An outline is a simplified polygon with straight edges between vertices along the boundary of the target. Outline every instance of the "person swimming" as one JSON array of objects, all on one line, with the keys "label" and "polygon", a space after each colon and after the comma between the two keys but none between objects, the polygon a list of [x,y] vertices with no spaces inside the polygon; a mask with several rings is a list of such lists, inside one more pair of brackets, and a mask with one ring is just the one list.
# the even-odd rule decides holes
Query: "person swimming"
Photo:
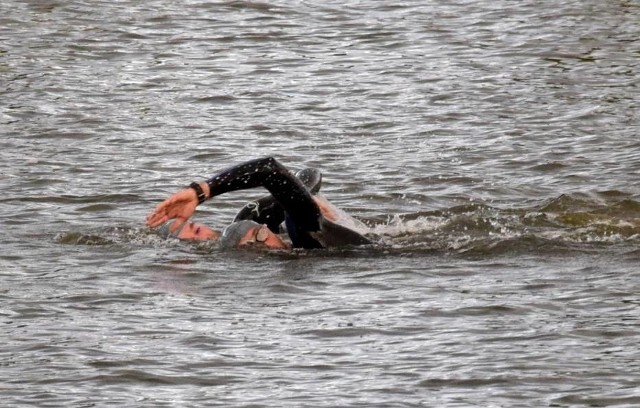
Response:
[{"label": "person swimming", "polygon": [[[357,231],[357,222],[322,197],[315,195],[320,189],[321,173],[313,169],[306,169],[294,174],[272,156],[249,161],[226,169],[205,181],[191,183],[189,187],[172,195],[161,203],[147,216],[146,225],[152,228],[159,227],[168,236],[189,240],[220,240],[222,247],[236,247],[250,245],[284,249],[290,246],[278,236],[283,224],[293,247],[310,249],[372,244],[370,240]],[[188,221],[194,213],[197,206],[212,198],[232,191],[249,189],[263,186],[269,191],[270,195],[247,204],[236,216],[233,222],[221,234],[205,225]]]}]

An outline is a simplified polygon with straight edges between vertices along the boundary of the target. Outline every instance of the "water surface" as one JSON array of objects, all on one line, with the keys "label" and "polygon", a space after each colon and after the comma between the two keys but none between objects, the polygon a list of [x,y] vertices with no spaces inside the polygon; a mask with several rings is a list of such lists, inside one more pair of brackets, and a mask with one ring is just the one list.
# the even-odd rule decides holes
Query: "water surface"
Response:
[{"label": "water surface", "polygon": [[[0,7],[0,275],[0,341],[0,388],[7,406],[381,406],[514,407],[639,406],[639,328],[640,158],[639,124],[640,8],[635,1],[443,1],[421,2],[329,1],[313,3],[230,1],[4,1]],[[164,241],[143,226],[144,216],[168,194],[240,161],[271,154],[293,169],[312,166],[323,170],[325,196],[367,224],[382,244],[374,248],[276,253],[223,252],[214,245]],[[244,191],[217,198],[199,208],[197,219],[222,229],[242,205],[263,191]]]}]

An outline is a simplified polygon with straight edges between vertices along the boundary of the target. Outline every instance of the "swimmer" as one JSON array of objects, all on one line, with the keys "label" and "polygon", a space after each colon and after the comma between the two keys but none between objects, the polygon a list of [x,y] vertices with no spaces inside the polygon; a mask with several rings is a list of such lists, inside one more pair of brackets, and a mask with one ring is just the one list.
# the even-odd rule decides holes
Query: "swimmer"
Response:
[{"label": "swimmer", "polygon": [[[319,191],[321,176],[317,170],[306,169],[294,175],[273,157],[267,157],[246,162],[227,169],[205,181],[191,183],[190,187],[174,194],[158,205],[154,211],[147,216],[146,225],[152,228],[159,227],[165,235],[187,240],[219,240],[223,247],[255,246],[275,249],[296,248],[310,249],[372,244],[370,240],[357,231],[358,223],[322,197],[314,194]],[[246,205],[222,234],[202,224],[188,222],[197,206],[214,197],[236,190],[250,189],[263,186],[271,194]],[[291,245],[278,236],[281,223],[285,226]]]}]

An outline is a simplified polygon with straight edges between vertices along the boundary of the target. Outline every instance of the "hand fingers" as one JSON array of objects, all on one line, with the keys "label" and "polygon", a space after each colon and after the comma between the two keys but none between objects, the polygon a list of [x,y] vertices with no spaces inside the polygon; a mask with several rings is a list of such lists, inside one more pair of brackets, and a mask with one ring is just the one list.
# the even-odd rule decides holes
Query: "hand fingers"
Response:
[{"label": "hand fingers", "polygon": [[150,227],[153,228],[162,224],[172,218],[171,214],[170,209],[166,201],[156,207],[154,211],[147,216],[146,224]]},{"label": "hand fingers", "polygon": [[161,214],[154,212],[148,216],[146,221],[146,225],[152,228],[154,228],[160,225],[169,220],[169,216]]},{"label": "hand fingers", "polygon": [[176,205],[171,204],[175,204],[169,201],[165,201],[158,206],[154,211],[147,216],[146,223],[148,227],[154,228],[166,222],[171,219],[178,218],[183,220],[180,224],[184,223],[185,218],[180,210],[180,206],[176,207]]},{"label": "hand fingers", "polygon": [[158,205],[146,218],[146,222],[147,226],[153,228],[167,221],[171,218],[169,213],[171,206],[171,197]]},{"label": "hand fingers", "polygon": [[146,225],[152,228],[154,228],[166,222],[171,219],[178,218],[183,221],[179,223],[174,223],[175,228],[184,223],[189,216],[185,217],[184,207],[190,200],[189,191],[185,192],[183,191],[175,194],[158,205],[155,210],[146,217]]}]

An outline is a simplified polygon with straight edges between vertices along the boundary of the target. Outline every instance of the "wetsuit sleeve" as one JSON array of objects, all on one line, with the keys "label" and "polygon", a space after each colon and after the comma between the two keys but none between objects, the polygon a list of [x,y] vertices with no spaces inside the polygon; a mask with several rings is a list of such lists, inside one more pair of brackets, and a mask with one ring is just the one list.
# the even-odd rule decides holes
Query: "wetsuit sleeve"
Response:
[{"label": "wetsuit sleeve", "polygon": [[266,188],[284,209],[290,218],[294,221],[297,228],[306,231],[318,231],[320,227],[320,209],[303,183],[279,162],[271,157],[249,161],[227,169],[207,180],[210,190],[210,198],[232,191],[262,187]]},{"label": "wetsuit sleeve", "polygon": [[[275,198],[271,194],[247,203],[235,216],[234,222],[242,220],[251,220],[261,224],[266,224],[271,231],[277,234],[282,232],[280,227],[286,218],[285,210]],[[314,196],[314,200],[320,207],[322,213],[322,207],[315,198],[321,187],[322,179],[322,174],[318,169],[310,168],[305,168],[295,173],[295,177],[299,179],[310,193]]]},{"label": "wetsuit sleeve", "polygon": [[242,220],[251,220],[260,224],[266,224],[271,231],[277,234],[280,233],[280,226],[285,220],[285,212],[281,205],[277,202],[273,196],[269,195],[248,203],[236,214],[236,215],[233,221],[236,222]]}]

